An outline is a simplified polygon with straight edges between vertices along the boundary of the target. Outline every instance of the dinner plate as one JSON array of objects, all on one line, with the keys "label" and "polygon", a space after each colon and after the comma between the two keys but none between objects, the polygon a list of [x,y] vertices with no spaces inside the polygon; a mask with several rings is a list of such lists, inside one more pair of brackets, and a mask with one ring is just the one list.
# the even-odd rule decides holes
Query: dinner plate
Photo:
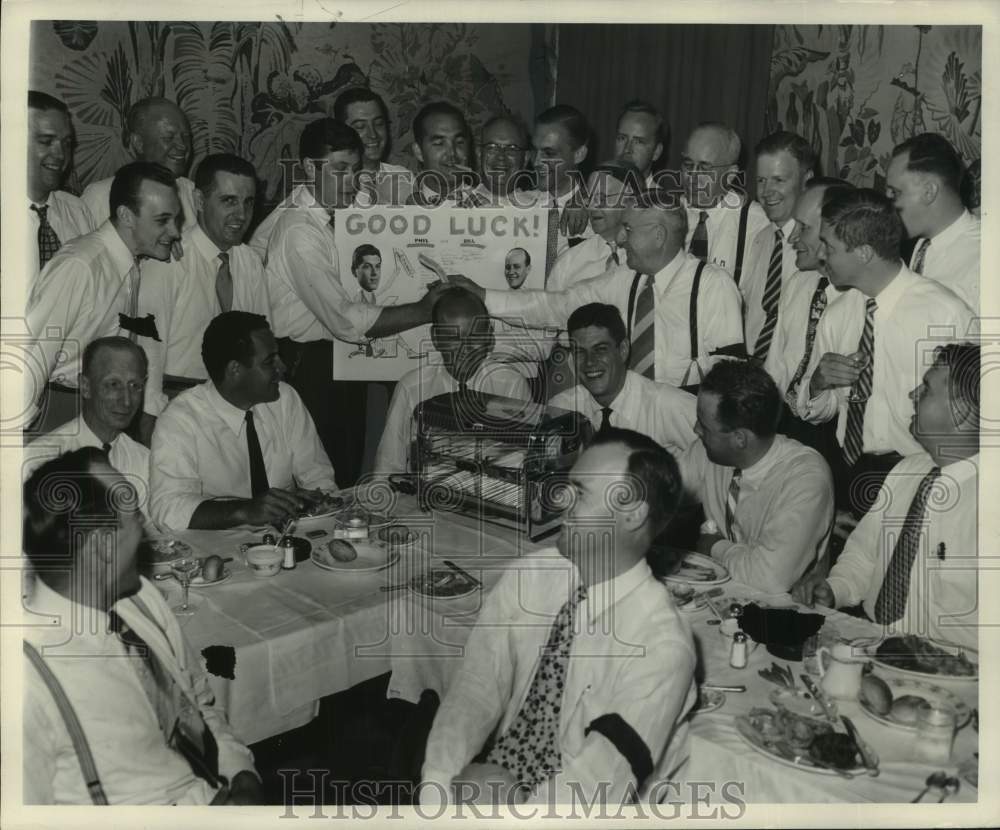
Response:
[{"label": "dinner plate", "polygon": [[409,586],[409,590],[421,597],[433,599],[456,599],[471,595],[481,587],[478,583],[473,582],[461,574],[447,568],[439,568],[414,578]]},{"label": "dinner plate", "polygon": [[210,581],[205,581],[200,574],[191,580],[190,587],[195,588],[213,587],[227,581],[232,577],[232,573],[229,568],[224,568],[222,575],[217,579]]},{"label": "dinner plate", "polygon": [[691,714],[697,714],[715,711],[724,705],[726,701],[726,694],[718,690],[713,690],[699,689],[698,699],[694,708]]},{"label": "dinner plate", "polygon": [[354,542],[350,542],[358,552],[357,558],[348,562],[342,562],[335,559],[329,554],[326,544],[316,546],[311,555],[311,559],[316,566],[322,569],[332,571],[357,573],[378,571],[390,567],[398,561],[400,554],[396,551],[389,552],[383,547],[362,541]]},{"label": "dinner plate", "polygon": [[662,577],[664,581],[669,582],[692,584],[704,587],[709,587],[718,585],[728,582],[731,578],[726,568],[720,563],[706,556],[693,552],[686,552],[681,561],[674,572]]},{"label": "dinner plate", "polygon": [[916,679],[974,683],[979,681],[978,669],[979,663],[979,656],[976,650],[944,641],[927,638],[918,638],[925,642],[952,655],[963,653],[976,666],[977,672],[971,675],[961,675],[938,672],[925,672],[894,665],[883,658],[876,652],[881,643],[872,644],[865,650],[868,657],[879,667],[894,674]]},{"label": "dinner plate", "polygon": [[[779,742],[765,736],[756,729],[745,715],[740,715],[735,718],[735,722],[738,732],[745,742],[755,751],[783,765],[806,771],[829,776],[839,776],[838,771],[822,766],[816,765],[808,755],[808,749],[789,748],[796,754],[790,755],[786,754],[778,749],[775,744]],[[863,765],[859,765],[842,771],[855,775],[865,774],[867,770]]]},{"label": "dinner plate", "polygon": [[357,504],[353,504],[349,506],[341,509],[332,514],[336,521],[346,527],[349,519],[356,516],[360,516],[365,519],[369,530],[373,530],[391,525],[395,521],[394,517],[387,514],[373,512],[369,510],[362,505]]},{"label": "dinner plate", "polygon": [[781,706],[798,715],[820,719],[825,718],[825,711],[820,703],[809,693],[801,690],[783,689],[773,689],[768,697],[774,706]]},{"label": "dinner plate", "polygon": [[[905,677],[880,677],[889,687],[894,700],[905,695],[913,695],[925,699],[933,705],[946,705],[954,709],[956,714],[956,728],[960,729],[968,723],[972,715],[971,709],[959,698],[954,693],[928,681]],[[866,715],[884,725],[914,733],[918,730],[916,723],[906,724],[893,719],[890,714],[883,715],[876,712],[865,698],[859,696],[859,704]]]},{"label": "dinner plate", "polygon": [[330,494],[333,499],[340,499],[339,503],[332,505],[327,509],[320,513],[313,515],[305,515],[298,517],[297,524],[300,525],[304,522],[313,522],[319,520],[331,518],[354,504],[354,496],[350,493],[337,493],[335,494]]}]

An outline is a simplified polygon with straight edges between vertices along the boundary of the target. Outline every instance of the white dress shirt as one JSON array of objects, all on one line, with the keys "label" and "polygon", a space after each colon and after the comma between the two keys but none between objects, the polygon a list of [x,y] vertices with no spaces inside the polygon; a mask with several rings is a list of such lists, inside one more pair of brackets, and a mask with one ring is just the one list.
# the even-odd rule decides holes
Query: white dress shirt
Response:
[{"label": "white dress shirt", "polygon": [[[972,215],[968,210],[964,210],[954,222],[931,239],[924,258],[922,274],[941,283],[950,289],[978,314],[980,307],[980,260],[981,226],[980,219]],[[919,239],[914,248],[909,266],[912,270],[923,240]]]},{"label": "white dress shirt", "polygon": [[[96,224],[87,207],[81,199],[65,191],[58,190],[50,192],[44,205],[36,205],[40,207],[47,206],[46,218],[62,245],[77,237],[96,230]],[[30,289],[40,270],[39,263],[38,231],[40,224],[40,216],[30,207],[35,204],[29,199],[26,245],[28,286]]]},{"label": "white dress shirt", "polygon": [[[202,380],[208,377],[201,355],[202,342],[206,326],[222,311],[215,289],[221,251],[209,238],[199,224],[183,235],[184,258],[168,263],[153,261],[144,264],[140,296],[140,314],[154,313],[165,354],[164,374]],[[257,255],[246,245],[240,244],[229,249],[229,262],[233,285],[232,309],[260,314],[270,319],[270,308],[263,268]],[[146,411],[159,414],[167,404],[167,399],[160,389],[153,389],[147,384]]]},{"label": "white dress shirt", "polygon": [[[834,508],[833,482],[829,468],[819,453],[785,436],[776,435],[768,452],[751,467],[743,470],[733,526],[735,541],[723,539],[712,545],[711,556],[725,565],[733,579],[770,593],[785,593],[824,552],[831,531]],[[678,460],[685,488],[703,504],[706,517],[724,533],[726,528],[726,503],[734,468],[714,464],[708,458],[703,445],[699,440]]]},{"label": "white dress shirt", "polygon": [[[622,388],[610,405],[611,411],[609,421],[611,426],[634,430],[651,438],[677,457],[697,439],[693,429],[696,421],[696,396],[666,384],[656,382],[628,369]],[[589,419],[596,430],[600,428],[603,418],[602,407],[582,384],[561,392],[550,399],[549,405],[580,412]]]},{"label": "white dress shirt", "polygon": [[[617,805],[638,788],[628,760],[617,745],[596,730],[584,732],[599,717],[617,714],[636,734],[658,769],[670,758],[680,761],[687,751],[688,727],[685,717],[697,697],[693,675],[696,659],[690,626],[675,607],[665,587],[655,579],[644,559],[619,577],[591,586],[576,612],[575,635],[570,649],[557,733],[563,767],[529,794],[529,803],[570,803],[572,794]],[[465,648],[463,661],[443,699],[428,738],[422,776],[425,786],[421,791],[422,803],[449,796],[450,781],[478,754],[494,727],[501,736],[517,715],[529,691],[554,618],[580,582],[577,572],[553,547],[519,558],[485,597],[482,612]]]},{"label": "white dress shirt", "polygon": [[379,165],[375,183],[376,195],[376,203],[380,205],[404,205],[412,192],[414,175],[407,167],[382,161]]},{"label": "white dress shirt", "polygon": [[[945,465],[927,501],[917,557],[910,572],[909,591],[903,617],[890,625],[887,634],[916,634],[977,648],[977,570],[982,566],[978,558],[978,478],[979,455]],[[898,538],[911,503],[922,479],[936,463],[924,451],[904,458],[887,476],[874,503],[850,535],[828,578],[838,607],[860,604],[871,619]]]},{"label": "white dress shirt", "polygon": [[[762,306],[774,243],[775,224],[771,223],[754,236],[746,254],[739,288],[744,301],[745,317],[745,337],[748,354],[754,354],[756,343],[765,321],[766,314]],[[782,265],[777,326],[781,325],[781,300],[796,273],[796,251],[787,241],[795,226],[795,219],[789,219],[781,228],[783,237],[781,249]],[[769,354],[775,350],[773,337]]]},{"label": "white dress shirt", "polygon": [[[132,281],[129,274],[135,263],[133,256],[111,223],[106,221],[99,229],[63,245],[39,276],[29,295],[26,314],[31,341],[25,345],[27,365],[35,365],[39,371],[24,373],[26,404],[32,418],[45,385],[50,380],[72,388],[77,388],[82,351],[88,343],[97,338],[121,333],[118,314],[129,314]],[[157,375],[158,362],[152,358],[159,345],[152,338],[138,337],[136,342],[151,356],[148,383],[163,383]]]},{"label": "white dress shirt", "polygon": [[304,204],[286,209],[276,208],[277,220],[266,239],[265,272],[273,317],[272,326],[276,337],[288,337],[300,343],[336,338],[350,342],[361,342],[381,313],[381,307],[353,301],[340,279],[339,259],[330,215],[307,190],[299,190],[297,198]]},{"label": "white dress shirt", "polygon": [[[655,275],[654,304],[657,315],[654,338],[655,380],[676,386],[700,383],[699,371],[706,372],[721,358],[709,356],[716,350],[744,342],[740,294],[726,271],[707,263],[703,271],[697,305],[697,354],[692,357],[690,338],[690,297],[699,260],[686,252],[679,253]],[[493,315],[534,327],[555,326],[564,327],[571,313],[580,306],[595,302],[612,304],[618,308],[626,325],[629,318],[629,298],[635,272],[627,267],[620,267],[598,277],[579,283],[566,292],[512,291],[486,290],[484,297],[488,310]],[[635,296],[636,304],[645,285],[647,278],[640,279]]]},{"label": "white dress shirt", "polygon": [[[113,176],[90,184],[83,192],[81,197],[97,224],[102,223],[110,218],[110,193]],[[183,217],[179,224],[181,230],[185,231],[197,225],[197,215],[195,210],[193,193],[195,188],[194,182],[186,177],[177,177],[176,181],[178,193],[183,213]]]},{"label": "white dress shirt", "polygon": [[[601,235],[593,234],[580,243],[571,248],[567,248],[556,260],[546,280],[545,289],[551,292],[565,291],[578,283],[598,276],[619,266],[627,266],[627,257],[624,249],[606,241]],[[614,252],[618,255],[618,266],[613,260],[608,267],[608,260]]]},{"label": "white dress shirt", "polygon": [[[81,608],[36,579],[27,605],[34,624],[24,628],[24,637],[38,649],[63,688],[85,732],[109,804],[208,804],[217,791],[195,775],[182,755],[169,748],[135,664],[143,658],[129,655],[118,635],[108,631],[108,614],[93,608]],[[199,656],[186,644],[179,623],[156,587],[141,577],[138,597],[153,616],[148,618],[132,598],[120,600],[113,609],[149,646],[181,691],[194,703],[217,741],[219,774],[230,780],[242,771],[255,772],[252,753],[230,730],[223,710],[216,703]],[[49,690],[35,668],[25,660],[23,722],[24,804],[92,804],[70,736]]]},{"label": "white dress shirt", "polygon": [[[737,246],[739,235],[740,214],[743,201],[741,195],[729,190],[716,206],[706,209],[708,216],[706,222],[708,237],[708,261],[723,269],[733,278],[737,257]],[[757,201],[752,201],[747,218],[747,227],[744,248],[743,275],[746,275],[747,257],[751,243],[758,233],[771,224],[761,205]],[[689,251],[691,239],[699,222],[700,210],[690,206],[685,202],[688,218],[688,231],[686,236],[684,249]]]},{"label": "white dress shirt", "polygon": [[[251,479],[246,430],[245,411],[232,405],[221,396],[211,381],[182,392],[174,399],[157,421],[152,440],[151,469],[151,497],[153,520],[161,526],[175,531],[187,528],[196,509],[206,499],[251,498]],[[254,420],[270,488],[336,490],[333,468],[318,436],[312,419],[295,390],[282,382],[279,400],[253,406]]]},{"label": "white dress shirt", "polygon": [[[763,367],[774,380],[783,399],[805,353],[808,327],[813,296],[822,274],[816,271],[795,271],[782,288],[777,322],[771,346]],[[828,307],[842,293],[828,282],[825,291]],[[818,325],[810,358],[815,353]]]},{"label": "white dress shirt", "polygon": [[[874,316],[872,390],[864,412],[863,449],[865,453],[883,454],[894,451],[904,456],[921,451],[920,446],[909,432],[910,417],[914,410],[908,394],[922,382],[923,374],[932,363],[931,354],[937,345],[966,338],[973,317],[971,309],[948,289],[901,266],[899,272],[876,298],[877,306]],[[810,423],[823,423],[838,416],[837,440],[843,446],[847,417],[850,387],[829,388],[810,400],[809,393],[810,380],[822,356],[829,352],[847,356],[857,351],[865,321],[867,297],[857,290],[849,290],[840,295],[827,309],[820,321],[810,366],[800,386],[798,402],[799,417]]]},{"label": "white dress shirt", "polygon": [[[420,403],[435,396],[458,391],[460,385],[447,370],[437,352],[421,360],[421,365],[404,375],[395,386],[386,419],[386,423],[375,458],[374,471],[381,474],[409,471],[409,454],[414,409]],[[489,358],[480,366],[467,383],[468,388],[475,391],[526,401],[532,398],[525,378],[512,366]]]}]

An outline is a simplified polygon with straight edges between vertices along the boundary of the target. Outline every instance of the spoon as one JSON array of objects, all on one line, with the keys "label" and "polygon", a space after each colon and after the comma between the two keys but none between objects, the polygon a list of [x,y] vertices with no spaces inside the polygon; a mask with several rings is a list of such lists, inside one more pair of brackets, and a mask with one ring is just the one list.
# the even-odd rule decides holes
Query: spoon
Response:
[{"label": "spoon", "polygon": [[945,771],[938,771],[928,776],[925,782],[926,786],[916,798],[912,799],[911,803],[918,803],[931,788],[942,790],[949,781],[949,777]]},{"label": "spoon", "polygon": [[943,791],[940,798],[938,799],[938,803],[942,803],[945,799],[958,793],[961,785],[959,779],[955,777],[948,777],[943,786]]}]

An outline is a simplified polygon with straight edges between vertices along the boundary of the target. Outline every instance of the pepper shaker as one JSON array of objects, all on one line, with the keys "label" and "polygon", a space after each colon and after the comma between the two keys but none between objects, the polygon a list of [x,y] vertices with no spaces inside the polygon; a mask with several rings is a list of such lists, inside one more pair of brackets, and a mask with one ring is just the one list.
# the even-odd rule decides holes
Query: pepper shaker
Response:
[{"label": "pepper shaker", "polygon": [[745,668],[747,664],[748,653],[747,642],[747,636],[743,631],[738,631],[733,635],[730,658],[730,665],[735,668]]},{"label": "pepper shaker", "polygon": [[282,539],[282,547],[284,555],[282,566],[283,569],[293,569],[296,567],[295,550],[294,544],[291,537],[286,535]]}]

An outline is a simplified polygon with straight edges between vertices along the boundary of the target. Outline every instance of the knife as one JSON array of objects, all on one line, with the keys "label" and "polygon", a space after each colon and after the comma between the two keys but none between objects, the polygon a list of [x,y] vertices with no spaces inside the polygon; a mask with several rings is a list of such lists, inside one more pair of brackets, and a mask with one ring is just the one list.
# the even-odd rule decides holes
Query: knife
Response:
[{"label": "knife", "polygon": [[870,776],[876,777],[880,774],[878,757],[867,743],[861,738],[859,733],[852,721],[845,715],[841,715],[841,719],[848,733],[856,745],[862,758],[862,761],[867,769]]},{"label": "knife", "polygon": [[834,705],[820,689],[809,675],[804,673],[799,675],[807,690],[812,694],[814,698],[822,707],[826,716],[827,720],[834,724],[837,724],[837,713]]},{"label": "knife", "polygon": [[443,560],[443,564],[450,569],[461,575],[473,583],[481,587],[482,587],[481,581],[451,561],[447,560]]}]

